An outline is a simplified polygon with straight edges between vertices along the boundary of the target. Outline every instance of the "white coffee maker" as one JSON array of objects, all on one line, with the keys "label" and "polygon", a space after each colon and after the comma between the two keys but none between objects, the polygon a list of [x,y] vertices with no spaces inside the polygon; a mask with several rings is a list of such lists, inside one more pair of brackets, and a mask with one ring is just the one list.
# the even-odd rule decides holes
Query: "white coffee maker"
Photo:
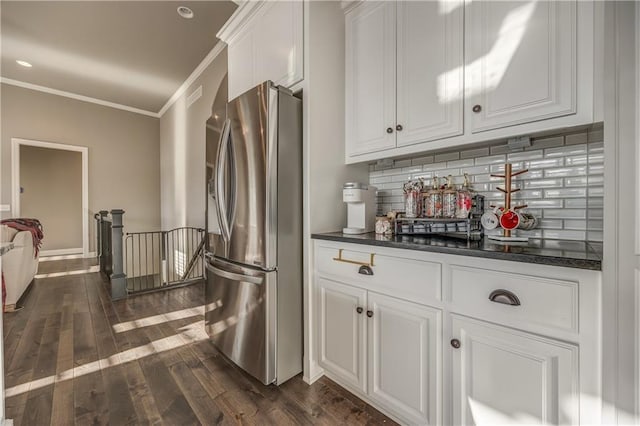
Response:
[{"label": "white coffee maker", "polygon": [[347,205],[347,227],[343,228],[343,234],[362,234],[374,231],[375,221],[375,196],[377,188],[363,183],[350,182],[343,185],[343,200]]}]

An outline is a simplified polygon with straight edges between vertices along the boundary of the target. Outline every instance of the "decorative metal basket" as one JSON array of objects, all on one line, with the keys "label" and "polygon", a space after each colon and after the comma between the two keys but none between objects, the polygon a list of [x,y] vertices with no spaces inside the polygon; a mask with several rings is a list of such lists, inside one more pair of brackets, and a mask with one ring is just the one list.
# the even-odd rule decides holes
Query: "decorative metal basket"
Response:
[{"label": "decorative metal basket", "polygon": [[478,194],[473,197],[473,202],[471,211],[468,218],[464,219],[458,218],[407,218],[401,212],[395,221],[395,231],[396,235],[435,235],[473,240],[481,239],[484,233],[480,218],[484,212],[484,196]]}]

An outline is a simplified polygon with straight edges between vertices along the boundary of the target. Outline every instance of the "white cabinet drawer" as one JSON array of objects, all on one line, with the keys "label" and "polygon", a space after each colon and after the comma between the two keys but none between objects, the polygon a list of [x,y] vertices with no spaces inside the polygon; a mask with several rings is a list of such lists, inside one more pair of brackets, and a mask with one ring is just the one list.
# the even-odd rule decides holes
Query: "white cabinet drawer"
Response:
[{"label": "white cabinet drawer", "polygon": [[[455,265],[451,265],[451,299],[453,309],[458,312],[492,320],[510,326],[526,329],[530,329],[532,325],[578,333],[578,282],[552,279],[534,276],[494,271]],[[490,300],[491,293],[497,290],[502,290],[516,296],[520,304],[512,305]],[[503,295],[497,299],[509,303],[508,298]]]},{"label": "white cabinet drawer", "polygon": [[[360,287],[418,303],[427,303],[441,299],[441,264],[436,262],[430,262],[414,259],[391,256],[377,252],[373,246],[363,246],[362,252],[357,248],[342,249],[318,244],[316,248],[316,269],[319,275]],[[374,275],[365,275],[360,272],[361,265],[352,262],[356,262],[370,264],[373,258],[373,264],[370,268]]]}]

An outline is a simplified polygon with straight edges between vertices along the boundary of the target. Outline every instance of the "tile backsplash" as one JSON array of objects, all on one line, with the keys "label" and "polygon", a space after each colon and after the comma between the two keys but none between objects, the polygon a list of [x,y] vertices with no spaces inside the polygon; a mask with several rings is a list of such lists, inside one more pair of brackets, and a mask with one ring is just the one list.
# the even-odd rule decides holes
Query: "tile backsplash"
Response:
[{"label": "tile backsplash", "polygon": [[532,139],[529,147],[512,149],[505,143],[478,148],[418,156],[370,166],[370,184],[377,187],[377,205],[378,215],[393,210],[400,211],[404,210],[403,185],[406,181],[422,178],[430,184],[433,176],[444,178],[452,174],[456,185],[461,184],[463,174],[468,172],[474,190],[484,195],[488,209],[490,204],[503,204],[504,195],[495,188],[504,184],[502,179],[490,177],[490,173],[503,173],[505,162],[512,162],[514,171],[528,168],[529,172],[514,178],[514,188],[521,189],[512,195],[513,205],[528,204],[527,211],[539,218],[538,228],[530,231],[516,231],[520,235],[526,235],[534,238],[602,241],[604,197],[604,160],[603,129],[601,124],[596,124],[588,129]]}]

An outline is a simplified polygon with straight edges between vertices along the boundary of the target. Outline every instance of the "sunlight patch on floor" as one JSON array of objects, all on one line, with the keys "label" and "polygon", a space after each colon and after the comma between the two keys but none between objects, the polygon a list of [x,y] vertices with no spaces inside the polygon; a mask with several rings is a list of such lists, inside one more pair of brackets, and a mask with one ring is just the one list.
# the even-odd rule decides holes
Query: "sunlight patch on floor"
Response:
[{"label": "sunlight patch on floor", "polygon": [[181,319],[200,315],[200,316],[204,315],[204,305],[194,307],[180,310],[152,316],[130,321],[114,324],[112,327],[115,333],[119,333],[129,331],[135,329],[159,324]]},{"label": "sunlight patch on floor", "polygon": [[14,386],[5,390],[5,397],[8,398],[54,384],[62,381],[76,378],[115,366],[156,354],[174,349],[209,338],[204,330],[204,321],[198,321],[180,328],[180,333],[168,337],[153,341],[145,345],[119,352],[109,357],[75,367],[58,374],[38,379],[22,384]]},{"label": "sunlight patch on floor", "polygon": [[33,277],[40,279],[44,278],[49,278],[65,276],[77,275],[89,273],[95,273],[100,271],[100,266],[96,265],[86,269],[81,270],[67,271],[50,273],[38,274]]}]

